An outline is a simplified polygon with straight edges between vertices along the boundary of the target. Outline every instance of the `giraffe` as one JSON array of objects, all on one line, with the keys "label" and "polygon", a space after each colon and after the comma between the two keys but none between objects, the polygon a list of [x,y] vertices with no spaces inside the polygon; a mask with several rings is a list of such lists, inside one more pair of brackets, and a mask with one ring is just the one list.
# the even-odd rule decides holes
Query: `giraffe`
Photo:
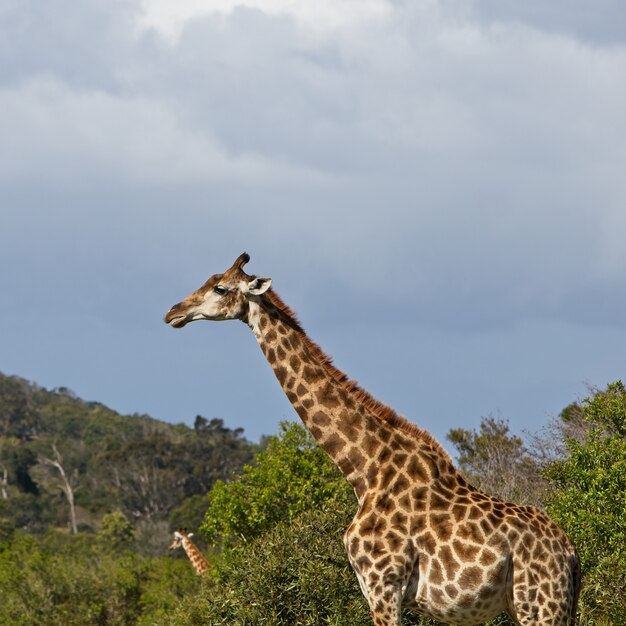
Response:
[{"label": "giraffe", "polygon": [[188,533],[181,529],[174,531],[174,538],[169,547],[170,552],[180,547],[184,549],[195,571],[196,575],[201,575],[205,573],[209,567],[208,562],[197,547],[191,540],[193,533]]},{"label": "giraffe", "polygon": [[519,626],[574,626],[579,583],[579,563],[575,548],[561,529],[544,513],[533,507],[509,503],[487,495],[466,482],[454,466],[448,454],[433,436],[380,402],[334,366],[330,358],[306,334],[295,315],[271,287],[271,279],[249,275],[243,270],[250,257],[244,252],[226,272],[211,276],[203,285],[169,310],[164,321],[177,329],[192,321],[240,319],[251,329],[283,389],[303,423],[353,487],[358,503],[357,513],[343,536],[349,560],[368,604],[375,626],[401,626],[400,608],[406,606],[436,620],[461,626],[479,624],[505,611]]}]

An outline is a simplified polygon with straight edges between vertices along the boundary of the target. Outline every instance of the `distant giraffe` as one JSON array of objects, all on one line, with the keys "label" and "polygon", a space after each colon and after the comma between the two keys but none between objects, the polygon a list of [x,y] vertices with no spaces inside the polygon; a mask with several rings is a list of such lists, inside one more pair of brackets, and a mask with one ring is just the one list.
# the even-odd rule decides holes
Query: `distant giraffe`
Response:
[{"label": "distant giraffe", "polygon": [[359,510],[344,536],[348,557],[369,605],[375,626],[400,626],[400,606],[412,607],[422,614],[444,622],[463,626],[481,623],[505,611],[521,626],[563,626],[575,624],[579,579],[579,564],[575,548],[560,528],[542,512],[530,506],[514,505],[490,496],[469,485],[455,469],[448,454],[432,436],[375,399],[335,367],[319,347],[308,338],[294,314],[270,287],[271,279],[248,275],[243,268],[250,258],[243,253],[225,273],[215,275],[167,313],[164,321],[179,329],[191,321],[240,319],[251,328],[278,380],[302,421],[354,488]]},{"label": "distant giraffe", "polygon": [[182,547],[190,560],[196,574],[201,575],[205,573],[209,567],[208,562],[194,543],[190,539],[193,535],[193,533],[187,533],[183,530],[176,530],[174,533],[174,539],[169,547],[169,551]]}]

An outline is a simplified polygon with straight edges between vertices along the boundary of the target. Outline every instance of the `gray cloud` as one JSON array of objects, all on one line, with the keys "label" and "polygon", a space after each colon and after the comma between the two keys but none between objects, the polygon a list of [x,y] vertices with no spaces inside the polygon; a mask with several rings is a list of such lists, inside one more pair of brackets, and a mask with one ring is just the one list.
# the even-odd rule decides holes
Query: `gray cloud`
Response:
[{"label": "gray cloud", "polygon": [[[34,2],[14,2],[0,12],[0,187],[3,194],[0,263],[15,270],[0,275],[4,303],[1,322],[15,331],[0,347],[4,372],[23,364],[25,374],[72,387],[72,380],[56,380],[53,371],[72,379],[86,342],[102,357],[81,368],[80,382],[97,400],[102,378],[137,411],[151,387],[144,370],[163,384],[170,379],[191,392],[205,375],[216,376],[239,363],[225,341],[239,341],[237,331],[196,330],[171,336],[159,321],[166,308],[245,249],[252,254],[252,271],[269,275],[318,338],[339,343],[356,322],[400,345],[433,332],[445,346],[484,338],[483,359],[493,359],[503,335],[524,363],[531,363],[518,338],[542,337],[534,349],[555,350],[550,329],[561,326],[559,350],[579,327],[587,348],[601,325],[623,334],[626,272],[625,230],[626,100],[626,38],[619,28],[622,5],[608,2],[588,20],[582,3],[555,4],[527,3],[368,3],[366,16],[341,3],[322,4],[328,23],[305,14],[264,10],[262,3],[192,17],[175,37],[138,27],[146,3],[92,1],[49,13]],[[192,350],[193,374],[161,371],[145,360],[166,360],[182,350]],[[610,375],[600,364],[587,368],[568,368],[569,381]],[[497,383],[497,367],[486,384],[449,365],[469,390]],[[222,363],[194,344],[205,332],[224,355]],[[373,361],[360,377],[384,378],[385,367]],[[251,395],[271,393],[264,378]],[[70,325],[78,338],[75,348],[61,347],[71,340]],[[409,349],[401,360],[410,369],[414,355]],[[226,397],[211,410],[229,411]],[[549,384],[538,375],[534,384],[545,391]],[[173,411],[180,400],[159,399]],[[135,380],[142,397],[133,394],[129,378]],[[565,386],[544,370],[545,379]],[[614,363],[608,345],[605,362]]]}]

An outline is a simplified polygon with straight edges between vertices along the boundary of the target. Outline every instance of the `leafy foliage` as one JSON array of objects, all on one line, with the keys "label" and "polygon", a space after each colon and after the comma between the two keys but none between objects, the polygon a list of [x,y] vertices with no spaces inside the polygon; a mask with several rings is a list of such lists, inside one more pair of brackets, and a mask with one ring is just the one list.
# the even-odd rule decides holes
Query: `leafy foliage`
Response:
[{"label": "leafy foliage", "polygon": [[118,552],[103,550],[99,542],[91,542],[85,534],[73,538],[53,534],[40,541],[28,536],[20,536],[0,548],[0,623],[18,626],[84,626],[146,624],[156,623],[166,613],[171,612],[182,596],[197,583],[187,564],[180,561],[161,559],[142,559],[130,551]]},{"label": "leafy foliage", "polygon": [[70,526],[76,529],[97,527],[99,517],[110,511],[120,511],[132,520],[145,519],[164,520],[187,499],[206,495],[217,480],[224,480],[252,459],[258,447],[245,440],[242,429],[228,429],[220,419],[209,420],[197,415],[193,428],[163,423],[146,416],[122,416],[99,403],[83,401],[64,388],[49,391],[21,379],[0,374],[0,518],[5,517],[6,523],[30,532],[43,532],[49,525]]},{"label": "leafy foliage", "polygon": [[249,541],[272,528],[279,522],[292,519],[304,511],[331,505],[336,502],[354,501],[353,493],[336,468],[302,425],[292,423],[282,423],[279,435],[268,439],[266,448],[257,455],[254,464],[244,466],[241,475],[230,483],[218,481],[209,494],[209,507],[201,530],[211,543],[220,543],[226,548],[231,547],[242,540]]},{"label": "leafy foliage", "polygon": [[[134,625],[139,626],[209,624],[287,626],[316,624],[371,626],[368,608],[344,552],[342,535],[356,509],[353,492],[329,459],[300,425],[283,424],[278,435],[266,439],[260,449],[245,440],[240,429],[227,429],[221,420],[197,417],[193,428],[165,424],[144,416],[122,416],[98,403],[84,402],[65,389],[47,391],[16,377],[0,377],[0,622],[21,626]],[[584,574],[579,613],[581,626],[626,624],[626,420],[626,389],[619,381],[564,409],[549,445],[551,452],[542,458],[500,420],[484,418],[477,432],[455,428],[448,436],[458,450],[461,469],[472,483],[503,498],[541,504],[548,493],[549,511],[579,547]],[[223,548],[221,556],[209,555],[215,566],[201,579],[195,576],[187,558],[164,557],[170,525],[196,529],[202,520],[207,539]],[[68,534],[68,485],[75,497],[78,534]],[[402,624],[427,626],[436,623],[407,612]],[[536,476],[545,459],[551,460],[544,474],[549,487]],[[511,625],[504,614],[489,626]]]},{"label": "leafy foliage", "polygon": [[540,468],[521,437],[511,434],[508,423],[504,419],[482,418],[478,431],[467,430],[459,428],[450,430],[446,437],[455,446],[459,454],[458,465],[468,481],[487,492],[505,500],[537,505],[542,505],[545,494],[545,483],[540,474]]},{"label": "leafy foliage", "polygon": [[590,428],[584,440],[569,439],[566,443],[568,453],[566,457],[551,464],[546,470],[546,475],[556,489],[548,501],[549,512],[563,527],[577,546],[580,554],[584,580],[581,596],[581,614],[584,624],[626,624],[626,600],[623,592],[626,584],[626,390],[622,382],[618,381],[584,400],[581,409]]}]

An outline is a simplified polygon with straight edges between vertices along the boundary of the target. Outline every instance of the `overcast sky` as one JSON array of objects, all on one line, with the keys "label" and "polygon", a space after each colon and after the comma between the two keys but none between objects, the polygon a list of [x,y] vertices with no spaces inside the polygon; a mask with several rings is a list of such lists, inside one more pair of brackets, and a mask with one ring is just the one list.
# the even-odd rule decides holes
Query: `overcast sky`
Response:
[{"label": "overcast sky", "polygon": [[166,421],[192,423],[195,416],[220,417],[253,439],[276,432],[279,420],[296,418],[248,328],[240,323],[196,323],[176,332],[161,322],[166,310],[214,273],[224,271],[244,249],[252,256],[248,271],[273,278],[275,288],[296,311],[311,337],[335,358],[335,363],[380,399],[442,439],[451,427],[475,428],[485,415],[507,418],[515,432],[539,429],[591,386],[626,377],[626,7],[623,0],[315,0],[53,0],[0,0],[0,370],[51,387],[64,386],[123,413],[145,413]]}]

